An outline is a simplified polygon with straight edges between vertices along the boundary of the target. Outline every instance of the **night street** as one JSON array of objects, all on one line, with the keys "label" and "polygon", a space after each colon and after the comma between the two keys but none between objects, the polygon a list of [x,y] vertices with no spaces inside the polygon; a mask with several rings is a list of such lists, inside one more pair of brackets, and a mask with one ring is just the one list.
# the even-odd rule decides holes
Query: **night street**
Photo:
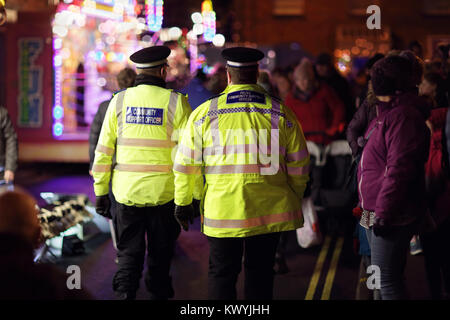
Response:
[{"label": "night street", "polygon": [[[344,246],[343,241],[340,246],[336,245],[342,237],[325,235],[324,244],[308,249],[303,249],[298,245],[295,232],[288,232],[287,263],[290,270],[287,274],[275,275],[274,288],[274,300],[307,300],[307,292],[309,300],[354,300],[358,281],[359,261],[351,249],[346,252],[341,250]],[[176,300],[207,300],[207,280],[209,247],[205,236],[200,231],[199,221],[197,217],[191,231],[181,233],[178,239],[172,269],[172,273]],[[115,298],[111,282],[117,267],[114,261],[116,253],[109,233],[99,233],[85,244],[86,252],[80,256],[50,258],[64,270],[69,265],[76,264],[81,266],[83,286],[97,299],[107,300]],[[74,194],[79,193],[87,194],[91,200],[94,200],[91,177],[85,173],[87,167],[83,165],[45,164],[25,166],[18,177],[18,185],[26,188],[38,199],[40,192],[50,192]],[[416,300],[430,299],[425,277],[423,256],[409,256],[405,274],[410,298]],[[136,299],[144,300],[149,299],[143,279]],[[238,298],[243,299],[243,278],[242,273],[238,281]]]}]

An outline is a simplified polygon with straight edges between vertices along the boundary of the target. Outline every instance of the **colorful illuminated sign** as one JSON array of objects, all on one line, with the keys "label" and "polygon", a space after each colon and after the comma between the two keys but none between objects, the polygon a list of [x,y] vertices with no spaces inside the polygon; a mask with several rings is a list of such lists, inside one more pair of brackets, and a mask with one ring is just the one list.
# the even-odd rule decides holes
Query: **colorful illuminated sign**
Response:
[{"label": "colorful illuminated sign", "polygon": [[212,42],[214,37],[216,33],[216,14],[213,10],[212,0],[205,0],[202,4],[203,28],[204,26],[203,34],[204,40],[208,42]]},{"label": "colorful illuminated sign", "polygon": [[42,66],[35,65],[35,62],[43,50],[43,40],[40,38],[23,38],[18,40],[19,54],[19,64],[18,68],[19,76],[18,117],[18,125],[21,127],[26,127],[37,128],[42,126],[42,121],[43,91],[42,93],[43,70]]},{"label": "colorful illuminated sign", "polygon": [[163,14],[163,5],[164,1],[162,0],[146,0],[146,6],[147,24],[150,30],[155,32],[160,30],[162,28]]}]

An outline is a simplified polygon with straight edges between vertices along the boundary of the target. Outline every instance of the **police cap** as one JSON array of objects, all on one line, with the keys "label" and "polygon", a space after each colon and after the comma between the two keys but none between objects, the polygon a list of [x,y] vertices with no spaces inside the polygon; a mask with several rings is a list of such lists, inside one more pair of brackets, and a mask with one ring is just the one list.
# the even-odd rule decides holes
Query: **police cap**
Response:
[{"label": "police cap", "polygon": [[171,51],[168,47],[164,46],[151,46],[153,47],[148,47],[140,50],[134,53],[130,56],[130,60],[135,63],[137,69],[142,69],[152,68],[166,64],[167,64],[167,57],[170,55]]},{"label": "police cap", "polygon": [[254,66],[258,65],[258,61],[264,57],[264,53],[259,50],[251,48],[241,47],[235,47],[231,48],[225,49],[222,52],[222,57],[227,61],[227,65],[231,67],[238,67],[236,68],[243,67]]}]

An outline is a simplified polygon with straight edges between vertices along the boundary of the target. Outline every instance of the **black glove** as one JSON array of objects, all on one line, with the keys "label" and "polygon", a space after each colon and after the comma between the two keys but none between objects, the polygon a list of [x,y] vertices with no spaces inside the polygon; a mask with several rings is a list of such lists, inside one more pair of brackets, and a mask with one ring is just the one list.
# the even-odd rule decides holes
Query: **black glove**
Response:
[{"label": "black glove", "polygon": [[389,224],[388,220],[382,218],[376,217],[375,216],[373,227],[373,231],[376,237],[385,237],[390,234],[392,230],[392,226]]},{"label": "black glove", "polygon": [[108,195],[102,195],[104,196],[100,196],[96,197],[96,212],[106,218],[107,218],[111,219],[112,217],[110,211],[111,203]]},{"label": "black glove", "polygon": [[180,206],[176,205],[175,208],[174,214],[175,218],[179,224],[183,229],[183,230],[188,231],[189,227],[189,224],[192,224],[194,220],[194,208],[192,204],[185,206]]},{"label": "black glove", "polygon": [[200,205],[201,201],[199,200],[193,199],[192,206],[193,204],[194,214],[194,218],[200,216]]}]

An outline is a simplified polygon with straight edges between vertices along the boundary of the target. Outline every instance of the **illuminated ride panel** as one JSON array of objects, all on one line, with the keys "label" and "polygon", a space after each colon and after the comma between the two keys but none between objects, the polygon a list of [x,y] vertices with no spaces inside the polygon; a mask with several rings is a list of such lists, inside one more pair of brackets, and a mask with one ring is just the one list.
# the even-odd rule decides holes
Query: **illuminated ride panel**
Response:
[{"label": "illuminated ride panel", "polygon": [[88,0],[59,4],[52,24],[53,36],[54,92],[53,117],[53,125],[52,130],[54,138],[58,139],[79,140],[87,140],[90,126],[100,103],[111,98],[113,92],[118,90],[115,77],[118,72],[129,64],[128,57],[135,51],[152,44],[138,40],[143,31],[157,32],[162,26],[163,0],[143,0],[138,3],[134,0]]}]

